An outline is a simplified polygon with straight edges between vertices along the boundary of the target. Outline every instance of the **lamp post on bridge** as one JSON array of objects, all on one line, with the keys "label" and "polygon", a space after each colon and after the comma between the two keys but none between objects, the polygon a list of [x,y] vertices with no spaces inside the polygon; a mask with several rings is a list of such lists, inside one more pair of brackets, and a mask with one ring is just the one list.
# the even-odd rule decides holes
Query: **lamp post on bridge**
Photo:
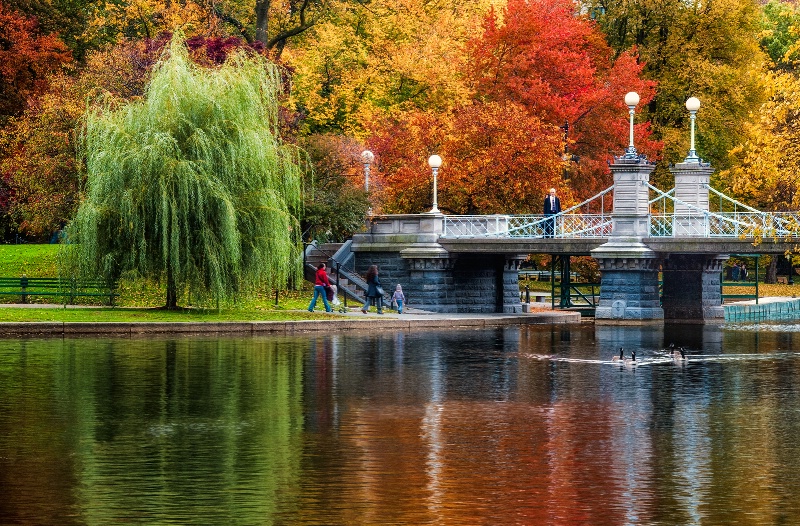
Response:
[{"label": "lamp post on bridge", "polygon": [[442,158],[438,155],[431,155],[428,160],[428,164],[432,170],[433,178],[433,204],[432,208],[428,213],[436,214],[440,213],[438,208],[437,195],[437,177],[438,171],[442,164]]},{"label": "lamp post on bridge", "polygon": [[370,166],[374,161],[375,157],[373,153],[369,150],[364,150],[361,155],[361,159],[364,166],[365,180],[365,192],[369,192],[369,186]]},{"label": "lamp post on bridge", "polygon": [[[373,153],[369,150],[364,150],[361,155],[361,160],[364,166],[365,182],[365,191],[368,195],[369,191],[369,186],[370,166],[374,161],[375,157]],[[372,214],[372,209],[369,205],[367,213],[370,217]]]},{"label": "lamp post on bridge", "polygon": [[700,158],[696,155],[695,144],[695,126],[696,114],[700,107],[700,100],[695,97],[691,97],[686,101],[685,105],[690,114],[690,149],[687,156],[684,160],[684,163],[700,163]]},{"label": "lamp post on bridge", "polygon": [[634,146],[634,119],[635,109],[640,100],[638,93],[634,92],[628,92],[624,98],[625,104],[628,105],[630,122],[629,129],[629,145],[625,152],[624,157],[631,159],[637,157],[637,152]]}]

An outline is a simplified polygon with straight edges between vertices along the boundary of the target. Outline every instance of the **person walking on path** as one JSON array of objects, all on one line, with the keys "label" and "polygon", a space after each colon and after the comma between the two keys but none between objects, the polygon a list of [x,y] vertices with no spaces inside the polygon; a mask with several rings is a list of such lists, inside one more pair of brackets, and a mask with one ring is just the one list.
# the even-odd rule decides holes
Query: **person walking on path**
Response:
[{"label": "person walking on path", "polygon": [[315,280],[314,293],[313,298],[308,308],[308,312],[313,312],[317,301],[318,297],[322,298],[326,312],[331,312],[331,308],[328,302],[327,297],[326,287],[330,287],[331,284],[327,275],[325,263],[320,263],[317,268]]},{"label": "person walking on path", "polygon": [[[552,216],[561,212],[561,206],[559,198],[557,197],[555,188],[551,188],[549,191],[549,195],[545,197],[544,206],[544,216]],[[544,225],[545,227],[545,237],[553,237],[555,230],[555,217],[546,220]]]},{"label": "person walking on path", "polygon": [[396,289],[393,294],[391,301],[397,305],[397,310],[398,314],[402,314],[403,310],[403,307],[405,300],[401,285],[397,283]]},{"label": "person walking on path", "polygon": [[369,309],[371,300],[374,298],[378,310],[378,314],[383,314],[382,306],[383,292],[380,281],[378,277],[378,269],[376,265],[371,265],[367,271],[366,280],[368,286],[365,301],[362,309],[362,313],[366,314]]}]

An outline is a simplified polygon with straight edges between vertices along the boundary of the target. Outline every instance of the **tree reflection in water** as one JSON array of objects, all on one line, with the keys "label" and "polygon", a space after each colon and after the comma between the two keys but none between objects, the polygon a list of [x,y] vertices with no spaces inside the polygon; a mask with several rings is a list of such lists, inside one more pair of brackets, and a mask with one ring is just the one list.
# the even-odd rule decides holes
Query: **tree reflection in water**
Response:
[{"label": "tree reflection in water", "polygon": [[[104,524],[116,521],[194,524],[231,522],[247,524],[446,523],[596,524],[800,523],[800,498],[795,481],[800,462],[798,399],[800,363],[793,326],[775,328],[533,326],[479,331],[347,332],[322,336],[221,338],[41,339],[0,340],[0,523]],[[609,361],[619,347],[637,352],[637,367],[621,367]],[[670,341],[689,349],[689,361],[677,366],[665,353]]]}]

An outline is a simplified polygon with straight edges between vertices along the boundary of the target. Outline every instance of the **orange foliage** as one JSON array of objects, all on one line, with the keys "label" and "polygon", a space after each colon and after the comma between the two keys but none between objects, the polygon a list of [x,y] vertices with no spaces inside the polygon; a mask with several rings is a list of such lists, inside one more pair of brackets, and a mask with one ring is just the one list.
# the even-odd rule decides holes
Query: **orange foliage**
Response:
[{"label": "orange foliage", "polygon": [[47,76],[56,71],[63,65],[71,61],[71,54],[66,45],[54,35],[40,35],[38,22],[34,19],[26,18],[0,3],[0,32],[2,43],[0,47],[0,115],[16,115],[23,111],[29,98],[47,88]]},{"label": "orange foliage", "polygon": [[541,213],[541,201],[548,187],[561,185],[561,146],[558,128],[530,115],[519,104],[492,102],[482,103],[476,102],[458,108],[447,114],[416,112],[382,125],[369,142],[379,161],[379,195],[383,205],[381,211],[391,213],[418,213],[430,209],[432,200],[431,170],[427,165],[427,157],[437,153],[445,160],[438,177],[438,205],[442,212],[460,214],[487,213]]},{"label": "orange foliage", "polygon": [[[638,91],[642,107],[654,97],[655,84],[640,77],[642,66],[633,54],[625,53],[615,59],[601,32],[591,20],[576,14],[572,0],[510,0],[501,17],[493,9],[485,16],[482,34],[468,42],[462,75],[471,93],[466,101],[438,114],[417,110],[401,111],[374,125],[370,146],[378,157],[382,183],[379,194],[383,212],[421,212],[431,208],[431,174],[425,159],[436,152],[445,160],[439,178],[439,208],[446,213],[541,213],[543,196],[550,187],[557,187],[565,207],[608,187],[612,181],[607,162],[623,153],[628,144],[628,112],[623,100],[625,92]],[[639,151],[656,159],[662,145],[649,139],[649,123],[636,125],[636,146]],[[565,141],[563,122],[569,122],[569,134]]]},{"label": "orange foliage", "polygon": [[[611,181],[606,162],[615,154],[620,155],[627,145],[627,110],[623,101],[625,92],[636,91],[641,97],[641,108],[654,97],[656,83],[640,78],[643,66],[632,53],[624,53],[614,60],[612,51],[594,22],[582,16],[575,16],[575,4],[570,0],[509,0],[502,17],[504,24],[500,26],[497,13],[492,10],[484,21],[484,33],[470,42],[471,68],[468,74],[479,98],[500,101],[511,100],[521,105],[528,112],[552,124],[569,123],[569,151],[580,156],[580,162],[573,169],[572,185],[585,197],[609,185]],[[656,158],[662,145],[649,139],[649,124],[636,125],[636,149]]]}]

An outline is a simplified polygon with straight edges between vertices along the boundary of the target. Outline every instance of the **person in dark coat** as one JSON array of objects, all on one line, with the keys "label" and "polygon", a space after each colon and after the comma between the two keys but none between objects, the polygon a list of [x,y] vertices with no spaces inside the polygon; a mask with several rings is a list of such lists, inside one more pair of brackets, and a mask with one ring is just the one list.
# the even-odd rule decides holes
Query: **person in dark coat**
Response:
[{"label": "person in dark coat", "polygon": [[380,281],[378,277],[378,269],[376,265],[371,265],[367,271],[366,280],[368,287],[366,292],[366,296],[362,311],[365,315],[368,312],[371,300],[374,299],[378,310],[378,314],[383,314],[382,305],[382,290]]},{"label": "person in dark coat", "polygon": [[[555,188],[551,188],[549,191],[549,195],[545,197],[544,204],[544,216],[552,216],[562,212],[560,201],[556,194]],[[545,237],[553,237],[555,229],[555,218],[552,218],[545,221]]]},{"label": "person in dark coat", "polygon": [[320,263],[317,268],[315,280],[314,293],[313,298],[308,308],[308,312],[313,312],[317,301],[318,297],[322,298],[326,312],[331,312],[331,308],[328,302],[327,297],[326,286],[330,288],[330,282],[327,275],[325,263]]}]

